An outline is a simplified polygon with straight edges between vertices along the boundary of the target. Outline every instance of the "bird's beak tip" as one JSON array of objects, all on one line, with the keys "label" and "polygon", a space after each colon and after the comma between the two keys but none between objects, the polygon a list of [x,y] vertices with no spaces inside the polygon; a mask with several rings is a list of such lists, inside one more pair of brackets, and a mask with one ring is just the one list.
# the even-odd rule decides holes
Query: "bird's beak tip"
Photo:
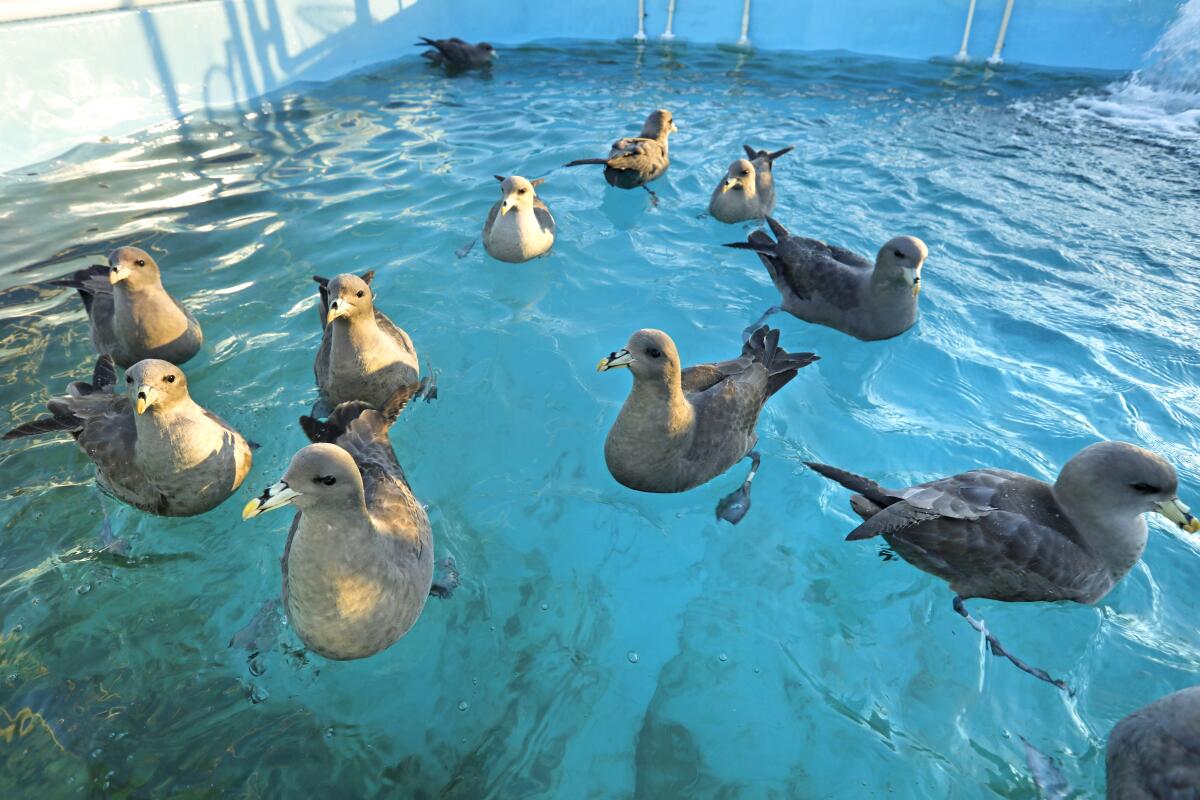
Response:
[{"label": "bird's beak tip", "polygon": [[254,498],[246,503],[242,510],[241,515],[244,522],[256,516],[260,513],[260,503],[258,498]]}]

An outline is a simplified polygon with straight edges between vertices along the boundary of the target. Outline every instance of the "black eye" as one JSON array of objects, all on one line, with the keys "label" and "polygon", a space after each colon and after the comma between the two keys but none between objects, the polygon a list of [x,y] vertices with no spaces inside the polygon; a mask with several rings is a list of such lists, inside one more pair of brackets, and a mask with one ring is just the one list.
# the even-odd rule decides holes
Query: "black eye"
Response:
[{"label": "black eye", "polygon": [[746,176],[750,175],[749,170],[745,170],[742,170],[741,175]]},{"label": "black eye", "polygon": [[166,383],[174,383],[177,377],[173,374],[168,374],[165,378]]},{"label": "black eye", "polygon": [[659,358],[661,355],[661,351],[656,348],[647,348],[645,352],[648,355],[653,358]]},{"label": "black eye", "polygon": [[333,476],[318,476],[313,479],[314,483],[322,483],[327,486],[335,485],[337,479]]},{"label": "black eye", "polygon": [[896,257],[901,259],[905,258],[905,254],[901,251],[897,249],[893,251]]},{"label": "black eye", "polygon": [[526,189],[524,188],[520,188],[517,193],[522,195],[526,193]]},{"label": "black eye", "polygon": [[1142,482],[1131,484],[1131,488],[1140,493],[1147,494],[1156,494],[1161,492],[1161,489],[1155,486]]},{"label": "black eye", "polygon": [[147,264],[146,263],[144,259],[138,259],[135,261],[135,265],[139,267],[143,267]]},{"label": "black eye", "polygon": [[365,293],[365,292],[361,290],[356,293],[356,297],[360,298],[364,297]]},{"label": "black eye", "polygon": [[128,384],[132,384],[132,378],[130,375],[126,375],[125,378],[125,382]]}]

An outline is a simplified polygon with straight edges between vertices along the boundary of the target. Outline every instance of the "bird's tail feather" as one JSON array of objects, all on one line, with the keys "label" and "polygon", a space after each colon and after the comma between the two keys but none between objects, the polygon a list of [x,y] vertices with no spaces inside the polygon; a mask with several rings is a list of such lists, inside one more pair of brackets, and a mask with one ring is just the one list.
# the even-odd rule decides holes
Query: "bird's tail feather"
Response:
[{"label": "bird's tail feather", "polygon": [[607,159],[599,158],[593,158],[589,159],[582,159],[569,162],[564,165],[566,167],[570,167],[582,165],[607,165]]},{"label": "bird's tail feather", "polygon": [[790,353],[779,346],[779,330],[764,325],[755,331],[743,346],[743,355],[752,357],[768,370],[768,396],[773,395],[796,376],[798,370],[821,358],[812,352]]},{"label": "bird's tail feather", "polygon": [[110,268],[106,265],[92,265],[85,269],[76,271],[69,276],[49,281],[49,285],[77,289],[83,291],[88,289],[87,285],[90,279],[108,275]]},{"label": "bird's tail feather", "polygon": [[773,218],[768,216],[766,221],[772,232],[777,240],[782,240],[789,237],[790,233],[783,225]]},{"label": "bird's tail feather", "polygon": [[805,462],[806,466],[823,476],[864,497],[880,508],[884,508],[894,504],[900,499],[871,479],[831,466],[815,462]]},{"label": "bird's tail feather", "polygon": [[387,430],[421,387],[418,381],[403,387],[393,394],[381,409],[363,401],[353,401],[340,403],[324,421],[308,415],[300,416],[300,425],[310,441],[316,443],[321,442],[334,443],[367,411],[377,411],[383,433]]}]

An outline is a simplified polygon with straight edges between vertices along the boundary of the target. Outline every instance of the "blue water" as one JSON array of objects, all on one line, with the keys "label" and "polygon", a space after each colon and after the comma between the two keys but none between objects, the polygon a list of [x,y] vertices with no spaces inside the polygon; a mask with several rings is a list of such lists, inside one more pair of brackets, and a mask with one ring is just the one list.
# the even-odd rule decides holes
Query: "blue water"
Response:
[{"label": "blue water", "polygon": [[[1058,760],[1080,798],[1103,791],[1103,739],[1120,716],[1198,679],[1198,546],[1156,520],[1144,561],[1098,607],[976,603],[975,610],[1015,652],[1074,686],[1073,699],[982,653],[979,639],[951,609],[948,588],[869,544],[841,541],[853,524],[846,496],[801,465],[814,458],[901,485],[986,464],[1049,477],[1078,449],[1104,436],[1152,447],[1179,468],[1184,502],[1200,503],[1200,405],[1196,404],[1200,140],[1079,115],[1079,98],[1102,95],[1117,76],[890,61],[838,54],[742,54],[714,49],[577,45],[508,50],[493,72],[450,79],[410,59],[232,111],[203,112],[126,139],[80,146],[61,159],[0,178],[0,424],[24,421],[93,362],[83,313],[74,294],[37,285],[133,242],[155,254],[170,289],[198,312],[206,347],[186,368],[193,396],[262,444],[246,486],[219,510],[193,519],[150,518],[97,495],[86,460],[63,436],[24,440],[0,448],[4,508],[0,579],[0,796],[281,796],[320,786],[344,796],[396,791],[406,797],[1036,797],[1020,736]],[[440,399],[408,410],[391,437],[417,494],[430,508],[438,551],[456,558],[464,583],[450,601],[432,601],[411,633],[380,656],[347,664],[302,655],[289,629],[254,662],[230,641],[278,591],[287,512],[242,524],[240,505],[278,478],[303,437],[295,421],[315,399],[311,367],[319,337],[311,275],[375,269],[378,301],[440,373]],[[739,330],[778,299],[756,257],[717,246],[748,233],[703,217],[709,193],[742,145],[797,148],[777,163],[778,217],[794,231],[871,253],[892,234],[917,234],[930,245],[918,326],[899,339],[871,345],[779,315],[785,346],[822,355],[771,401],[759,425],[764,462],[750,514],[738,528],[713,522],[714,504],[743,479],[744,466],[688,494],[657,496],[624,490],[605,471],[602,440],[630,386],[626,373],[595,374],[594,363],[645,325],[670,331],[686,361],[728,358],[739,350]],[[549,177],[540,190],[559,222],[552,255],[521,266],[490,261],[479,244],[460,259],[498,195],[493,173]],[[556,170],[565,160],[596,155],[658,105],[671,109],[679,126],[657,210],[643,193],[608,189],[597,169]]]}]

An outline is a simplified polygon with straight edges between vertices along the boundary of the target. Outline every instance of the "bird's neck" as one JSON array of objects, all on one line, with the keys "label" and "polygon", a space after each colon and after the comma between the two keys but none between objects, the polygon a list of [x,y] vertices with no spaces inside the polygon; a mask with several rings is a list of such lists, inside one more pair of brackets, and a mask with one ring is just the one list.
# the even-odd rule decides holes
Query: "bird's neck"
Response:
[{"label": "bird's neck", "polygon": [[636,436],[673,439],[685,435],[691,431],[696,411],[682,391],[679,374],[674,374],[662,380],[636,379],[617,423],[631,429],[627,432]]},{"label": "bird's neck", "polygon": [[1055,489],[1055,499],[1079,534],[1112,575],[1114,582],[1119,580],[1140,560],[1147,542],[1148,530],[1142,514],[1115,514],[1110,511],[1100,514],[1091,511],[1092,504],[1072,503],[1070,496]]},{"label": "bird's neck", "polygon": [[333,321],[333,344],[336,351],[346,350],[343,356],[353,353],[364,352],[376,344],[381,334],[372,309],[353,318],[338,318]]},{"label": "bird's neck", "polygon": [[132,323],[137,330],[144,332],[145,345],[153,347],[171,341],[188,328],[187,318],[161,284],[155,283],[139,287],[119,286],[114,293],[114,311],[118,319],[125,319]]}]

